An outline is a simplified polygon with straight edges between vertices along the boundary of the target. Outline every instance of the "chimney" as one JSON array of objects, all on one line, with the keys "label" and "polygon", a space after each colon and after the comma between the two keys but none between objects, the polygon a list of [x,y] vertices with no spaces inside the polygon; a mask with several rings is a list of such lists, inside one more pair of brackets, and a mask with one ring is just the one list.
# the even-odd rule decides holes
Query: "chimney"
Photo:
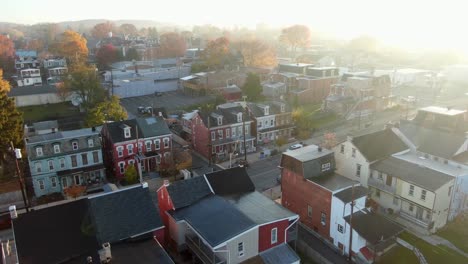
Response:
[{"label": "chimney", "polygon": [[170,185],[169,180],[164,180],[164,181],[163,185],[167,187],[168,186]]},{"label": "chimney", "polygon": [[102,249],[98,251],[98,252],[100,259],[101,263],[110,263],[110,262],[112,258],[111,251],[111,247],[110,243],[106,242],[107,243],[102,244]]},{"label": "chimney", "polygon": [[93,133],[94,132],[96,131],[96,128],[94,126],[91,128]]},{"label": "chimney", "polygon": [[18,216],[16,208],[16,205],[11,205],[10,207],[9,205],[10,218],[12,219],[16,219]]}]

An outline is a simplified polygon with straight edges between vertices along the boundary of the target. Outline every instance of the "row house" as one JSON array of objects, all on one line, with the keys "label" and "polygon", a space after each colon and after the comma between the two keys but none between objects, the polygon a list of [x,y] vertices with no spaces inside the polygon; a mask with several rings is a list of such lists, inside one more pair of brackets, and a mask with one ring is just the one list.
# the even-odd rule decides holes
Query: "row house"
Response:
[{"label": "row house", "polygon": [[392,102],[390,77],[387,75],[377,76],[364,72],[366,73],[347,73],[343,75],[339,81],[330,88],[330,93],[326,98],[323,105],[323,109],[327,111],[332,111],[348,119],[364,116],[367,116],[375,112],[384,110],[391,106]]},{"label": "row house", "polygon": [[146,173],[155,172],[172,165],[172,135],[165,121],[161,116],[154,117],[140,118],[109,123],[104,124],[102,131],[104,154],[105,163],[109,172],[120,180],[124,176],[127,166],[133,166],[138,162],[140,165],[141,173]]},{"label": "row house", "polygon": [[92,192],[100,188],[105,180],[105,169],[103,163],[100,134],[100,127],[66,131],[58,131],[51,133],[26,137],[25,142],[28,159],[34,191],[37,197],[53,193],[60,193],[72,186],[83,186],[86,192]]},{"label": "row house", "polygon": [[[333,152],[314,145],[310,145],[300,149],[283,153],[280,166],[281,172],[282,204],[287,208],[299,214],[301,222],[310,232],[315,232],[334,245],[344,255],[349,255],[369,263],[373,261],[375,255],[380,255],[396,243],[395,237],[404,230],[392,222],[365,209],[368,193],[368,189],[347,178],[335,173],[335,162]],[[352,243],[352,250],[350,250],[350,236],[353,232]],[[350,221],[352,213],[352,225]]]},{"label": "row house", "polygon": [[15,53],[16,58],[15,61],[15,67],[17,70],[35,68],[39,68],[40,66],[40,62],[38,59],[37,52],[33,50],[17,50]]},{"label": "row house", "polygon": [[297,89],[291,90],[290,93],[300,104],[313,103],[321,103],[328,96],[330,92],[331,86],[337,83],[339,79],[339,69],[335,67],[307,67],[305,76],[297,77],[298,84]]},{"label": "row house", "polygon": [[[261,260],[275,254],[277,255],[277,263],[298,263],[299,258],[286,243],[296,240],[298,216],[261,194],[257,192],[245,169],[241,167],[237,167],[212,173],[206,175],[170,184],[166,182],[157,192],[161,214],[168,230],[168,246],[175,249],[179,252],[188,249],[196,259],[200,260],[204,263],[240,263],[259,259],[258,263],[266,263]],[[288,254],[278,254],[279,251]]]},{"label": "row house", "polygon": [[226,103],[228,104],[218,105],[216,110],[208,114],[199,112],[192,118],[192,135],[191,133],[193,148],[200,154],[207,158],[216,158],[221,160],[229,157],[229,153],[237,152],[244,153],[244,135],[245,137],[245,148],[247,152],[255,152],[255,138],[251,133],[251,128],[253,121],[241,105],[234,103]]},{"label": "row house", "polygon": [[39,68],[29,68],[27,69],[22,69],[18,70],[18,75],[16,79],[18,87],[26,86],[30,86],[37,85],[39,86],[42,85],[42,81],[41,72]]},{"label": "row house", "polygon": [[47,58],[42,61],[42,65],[45,70],[47,74],[47,83],[54,83],[59,81],[65,76],[68,74],[68,70],[66,60],[65,58]]},{"label": "row house", "polygon": [[295,127],[292,120],[291,108],[285,102],[281,102],[271,101],[273,102],[257,103],[249,103],[247,107],[251,115],[254,119],[254,122],[252,126],[252,133],[257,139],[257,143],[262,144],[272,142],[281,137],[287,139],[291,138],[293,131]]}]

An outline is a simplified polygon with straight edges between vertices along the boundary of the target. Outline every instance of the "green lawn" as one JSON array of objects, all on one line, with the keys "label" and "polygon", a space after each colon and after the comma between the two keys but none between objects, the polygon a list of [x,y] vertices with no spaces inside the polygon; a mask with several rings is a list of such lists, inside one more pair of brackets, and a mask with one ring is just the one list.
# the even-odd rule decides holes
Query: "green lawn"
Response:
[{"label": "green lawn", "polygon": [[61,117],[64,117],[79,113],[79,110],[68,102],[63,102],[65,103],[51,104],[35,106],[19,107],[18,110],[23,112],[23,118],[26,122],[31,121],[40,121],[49,120]]},{"label": "green lawn", "polygon": [[418,258],[416,256],[412,251],[402,246],[398,245],[383,255],[382,259],[377,263],[382,264],[392,264],[396,263],[401,264],[419,264]]},{"label": "green lawn", "polygon": [[442,230],[438,231],[437,235],[446,239],[456,246],[461,250],[468,253],[468,219],[458,218],[446,225]]},{"label": "green lawn", "polygon": [[425,257],[429,264],[436,263],[445,263],[449,264],[456,263],[468,263],[468,259],[454,251],[444,246],[434,246],[407,232],[405,232],[400,235],[400,238],[413,245],[417,247]]}]

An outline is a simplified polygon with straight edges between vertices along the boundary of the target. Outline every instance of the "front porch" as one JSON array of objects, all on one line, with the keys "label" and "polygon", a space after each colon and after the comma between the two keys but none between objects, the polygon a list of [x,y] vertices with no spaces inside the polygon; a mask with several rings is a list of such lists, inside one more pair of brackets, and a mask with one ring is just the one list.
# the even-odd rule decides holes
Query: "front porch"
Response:
[{"label": "front porch", "polygon": [[[105,176],[105,170],[104,165],[100,164],[98,165],[81,168],[77,170],[68,170],[56,172],[60,179],[59,181],[63,193],[66,194],[68,193],[68,189],[73,189],[80,190],[83,195],[91,194],[101,192],[103,185],[107,183]],[[77,189],[77,186],[82,187]]]},{"label": "front porch", "polygon": [[224,264],[228,262],[220,256],[218,256],[215,252],[211,250],[211,248],[204,243],[197,235],[188,233],[185,237],[186,244],[192,253],[196,255],[203,263],[208,264]]}]

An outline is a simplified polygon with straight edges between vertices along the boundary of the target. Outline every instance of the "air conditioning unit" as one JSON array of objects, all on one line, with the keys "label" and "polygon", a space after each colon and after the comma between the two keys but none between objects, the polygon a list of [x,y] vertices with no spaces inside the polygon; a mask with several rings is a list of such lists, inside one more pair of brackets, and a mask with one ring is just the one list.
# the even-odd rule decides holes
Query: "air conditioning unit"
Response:
[{"label": "air conditioning unit", "polygon": [[100,259],[100,263],[110,263],[110,262],[112,258],[111,251],[111,247],[110,243],[107,242],[102,245],[102,249],[98,251]]}]

